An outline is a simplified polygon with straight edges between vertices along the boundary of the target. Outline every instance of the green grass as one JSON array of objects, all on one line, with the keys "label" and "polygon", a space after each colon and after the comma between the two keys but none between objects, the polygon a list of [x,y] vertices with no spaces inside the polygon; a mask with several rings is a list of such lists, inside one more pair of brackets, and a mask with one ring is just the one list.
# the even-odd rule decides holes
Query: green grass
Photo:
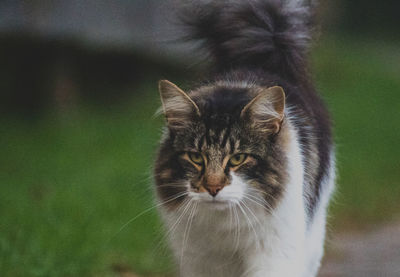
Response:
[{"label": "green grass", "polygon": [[[112,271],[113,266],[127,267],[142,274],[171,272],[172,268],[167,257],[168,252],[160,241],[163,233],[155,210],[151,211],[119,230],[129,220],[153,205],[150,174],[152,162],[160,134],[161,119],[151,117],[159,104],[155,83],[141,89],[139,95],[124,106],[106,111],[95,108],[81,108],[66,114],[52,114],[38,121],[29,122],[15,119],[1,119],[0,131],[0,276],[118,276]],[[317,83],[333,114],[338,152],[339,185],[335,203],[332,210],[333,218],[332,225],[343,228],[351,225],[362,226],[389,219],[399,211],[400,188],[399,183],[400,171],[398,144],[400,140],[400,80],[397,75],[400,70],[392,49],[361,43],[350,43],[330,39],[319,47],[314,58]]]},{"label": "green grass", "polygon": [[[110,275],[112,264],[129,265],[139,272],[158,272],[167,270],[166,259],[156,253],[161,234],[155,211],[149,213],[126,226],[122,231],[117,232],[124,224],[141,211],[153,205],[150,175],[152,161],[160,134],[161,119],[151,118],[158,105],[158,99],[148,97],[118,111],[108,112],[94,110],[50,118],[29,124],[12,120],[2,124],[0,142],[2,146],[0,156],[1,170],[0,185],[0,268],[1,276],[65,276]],[[155,84],[148,92],[152,89],[156,90]],[[153,96],[158,96],[155,90]]]},{"label": "green grass", "polygon": [[339,41],[331,39],[322,44],[314,58],[317,84],[324,96],[333,115],[337,145],[338,175],[338,186],[335,204],[333,206],[334,224],[338,226],[361,225],[365,223],[388,221],[399,211],[400,205],[398,200],[400,196],[400,150],[398,146],[400,139],[400,80],[398,72],[400,72],[400,51],[395,52],[390,45],[363,42]]}]

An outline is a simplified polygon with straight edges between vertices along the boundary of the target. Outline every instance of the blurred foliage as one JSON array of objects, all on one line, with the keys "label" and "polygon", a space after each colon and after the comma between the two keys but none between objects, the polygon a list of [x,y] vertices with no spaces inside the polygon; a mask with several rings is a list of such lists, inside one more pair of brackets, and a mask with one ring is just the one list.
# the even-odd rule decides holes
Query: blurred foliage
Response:
[{"label": "blurred foliage", "polygon": [[334,37],[325,40],[317,50],[314,59],[317,84],[331,110],[335,127],[337,150],[338,184],[337,192],[333,207],[334,216],[333,220],[334,226],[351,227],[357,227],[384,221],[389,221],[398,214],[400,206],[397,200],[400,196],[399,170],[400,166],[399,156],[400,152],[396,146],[400,140],[400,81],[398,74],[400,67],[399,43],[387,43],[383,41],[353,40]]},{"label": "blurred foliage", "polygon": [[172,78],[172,76],[186,76],[181,62],[158,56],[133,49],[121,49],[110,47],[86,47],[72,39],[55,39],[20,33],[0,35],[0,112],[27,117],[36,117],[51,109],[64,110],[83,102],[107,107],[112,103],[117,105],[126,101],[136,92],[140,92],[139,85],[154,79],[154,75]]},{"label": "blurred foliage", "polygon": [[343,30],[343,31],[365,35],[393,37],[394,35],[398,40],[400,36],[398,29],[400,25],[400,18],[398,12],[400,9],[400,2],[395,0],[386,0],[383,2],[379,3],[375,1],[355,0],[350,1],[346,0],[338,0],[335,5],[340,8],[340,16],[338,28]]},{"label": "blurred foliage", "polygon": [[[163,232],[156,214],[156,209],[150,210],[131,222],[130,220],[154,205],[151,175],[153,159],[161,132],[162,119],[152,117],[159,104],[156,82],[146,82],[135,89],[130,100],[126,100],[123,105],[94,107],[82,104],[63,112],[56,111],[34,121],[8,117],[0,118],[0,169],[0,271],[2,276],[118,276],[114,269],[127,268],[139,273],[152,274],[159,272],[171,272],[173,268],[163,241]],[[336,229],[360,227],[391,219],[399,210],[399,151],[397,145],[400,140],[400,81],[398,77],[400,58],[397,44],[376,44],[365,41],[354,41],[332,37],[325,40],[317,49],[313,58],[315,68],[317,84],[333,114],[338,152],[338,187],[332,211],[331,225]]]}]

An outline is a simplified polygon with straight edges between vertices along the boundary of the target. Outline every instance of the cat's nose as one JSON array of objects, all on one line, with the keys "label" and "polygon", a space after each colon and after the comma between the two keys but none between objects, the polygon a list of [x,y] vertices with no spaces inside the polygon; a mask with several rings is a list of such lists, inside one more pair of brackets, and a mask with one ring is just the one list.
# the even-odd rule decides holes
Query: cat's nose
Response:
[{"label": "cat's nose", "polygon": [[214,197],[218,194],[218,192],[222,190],[223,186],[224,185],[215,185],[211,186],[208,186],[204,188],[209,192],[209,194]]}]

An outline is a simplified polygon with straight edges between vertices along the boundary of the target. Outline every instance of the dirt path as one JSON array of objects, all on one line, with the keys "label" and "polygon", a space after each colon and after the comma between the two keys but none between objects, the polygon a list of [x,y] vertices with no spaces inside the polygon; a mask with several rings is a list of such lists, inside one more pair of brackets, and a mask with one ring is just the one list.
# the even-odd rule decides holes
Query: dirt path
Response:
[{"label": "dirt path", "polygon": [[352,234],[346,233],[333,236],[327,242],[329,250],[320,271],[320,277],[331,277],[335,276],[352,277],[400,277],[400,222],[383,227],[378,228],[365,234],[354,233]]}]

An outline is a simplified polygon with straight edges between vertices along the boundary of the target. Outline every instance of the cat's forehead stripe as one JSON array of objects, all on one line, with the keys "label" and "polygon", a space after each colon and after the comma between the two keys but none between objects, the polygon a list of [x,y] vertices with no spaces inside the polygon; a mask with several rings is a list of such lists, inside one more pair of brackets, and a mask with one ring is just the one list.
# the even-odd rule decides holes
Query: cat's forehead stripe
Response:
[{"label": "cat's forehead stripe", "polygon": [[221,141],[221,146],[225,148],[226,149],[227,149],[226,145],[228,141],[228,137],[230,136],[231,130],[229,125],[226,130],[225,128],[222,133],[221,131],[221,137],[220,135]]},{"label": "cat's forehead stripe", "polygon": [[239,138],[233,136],[230,126],[228,127],[217,131],[212,129],[208,129],[204,134],[200,135],[200,134],[194,138],[194,145],[196,149],[200,152],[205,151],[211,147],[216,147],[222,150],[227,153],[231,154],[239,148],[240,142]]},{"label": "cat's forehead stripe", "polygon": [[205,144],[205,135],[203,135],[205,134],[201,135],[197,142],[196,147],[199,150],[197,151],[201,151]]},{"label": "cat's forehead stripe", "polygon": [[219,143],[222,145],[220,146],[225,145],[224,139],[225,141],[225,135],[226,135],[228,131],[227,128],[225,128],[221,130],[219,134]]}]

